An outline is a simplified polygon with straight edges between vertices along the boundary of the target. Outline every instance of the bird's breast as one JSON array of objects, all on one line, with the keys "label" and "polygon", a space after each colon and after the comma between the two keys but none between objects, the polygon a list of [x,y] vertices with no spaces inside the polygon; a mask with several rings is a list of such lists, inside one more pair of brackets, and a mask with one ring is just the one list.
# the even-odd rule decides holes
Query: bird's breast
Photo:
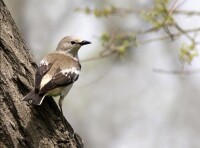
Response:
[{"label": "bird's breast", "polygon": [[54,89],[50,91],[47,91],[49,92],[45,94],[48,96],[58,96],[59,95],[66,96],[70,90],[73,84],[70,84],[70,85],[62,87],[59,87]]},{"label": "bird's breast", "polygon": [[60,87],[56,88],[47,92],[46,95],[49,96],[56,96],[60,95],[62,91],[64,88],[65,87]]}]

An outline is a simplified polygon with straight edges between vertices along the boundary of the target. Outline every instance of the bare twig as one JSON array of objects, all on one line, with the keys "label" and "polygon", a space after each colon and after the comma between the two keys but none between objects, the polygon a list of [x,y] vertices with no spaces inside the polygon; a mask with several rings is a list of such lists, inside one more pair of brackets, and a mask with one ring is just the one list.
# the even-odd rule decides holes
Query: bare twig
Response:
[{"label": "bare twig", "polygon": [[[136,42],[140,45],[147,44],[152,42],[159,41],[163,40],[170,39],[170,36],[168,35],[164,35],[160,37],[159,37],[146,40]],[[184,33],[185,34],[189,35],[187,34],[189,33],[196,32],[194,33],[199,32],[200,32],[200,28],[196,28],[192,29],[184,30]],[[183,32],[180,32],[172,35],[175,37],[178,37],[182,35],[183,35]],[[136,45],[134,41],[133,43],[129,43],[130,47],[135,46]],[[191,39],[192,41],[194,40],[192,39]]]},{"label": "bare twig", "polygon": [[[196,16],[200,15],[200,11],[186,10],[177,10],[177,7],[181,6],[179,4],[178,6],[172,9],[167,10],[172,13],[170,14],[183,15],[188,15],[190,16],[194,15],[198,15]],[[140,14],[145,10],[132,9],[128,9],[116,8],[116,9],[113,15],[117,15],[128,14],[132,13],[136,14]],[[145,11],[150,11],[153,9],[147,8],[146,7]],[[182,1],[181,5],[183,3]]]},{"label": "bare twig", "polygon": [[187,32],[183,29],[182,29],[176,22],[174,26],[176,27],[177,31],[178,30],[184,35],[193,43],[195,43],[194,37],[193,39],[191,36],[187,33],[189,32]]},{"label": "bare twig", "polygon": [[81,62],[87,62],[91,61],[100,60],[111,56],[114,52],[111,53],[106,55],[100,55],[86,59],[85,60],[81,60]]},{"label": "bare twig", "polygon": [[184,10],[175,10],[173,14],[182,15],[186,15],[190,16],[195,15],[199,15],[200,17],[200,11]]},{"label": "bare twig", "polygon": [[177,4],[179,0],[175,0],[175,1],[172,6],[171,10],[169,10],[169,15],[172,15],[174,12],[175,10],[176,12],[177,8],[181,6],[185,1],[186,0],[184,0],[179,4],[176,6],[176,4]]},{"label": "bare twig", "polygon": [[153,69],[153,72],[165,74],[177,74],[186,75],[190,75],[200,73],[200,69],[186,70],[181,70],[183,69],[179,70],[171,70],[157,69]]},{"label": "bare twig", "polygon": [[[112,42],[109,42],[107,46],[106,45],[106,49],[104,50],[97,56],[83,60],[81,61],[83,62],[87,62],[97,60],[103,59],[108,57],[116,53],[118,51],[116,51],[114,46],[112,46],[112,44],[114,37],[110,37],[112,38]],[[171,38],[168,34],[166,35],[165,35],[155,38],[144,40],[139,41],[135,42],[129,42],[129,47],[136,47],[138,45],[143,45],[154,42],[168,39],[172,39]],[[192,28],[194,29],[190,29],[184,30],[184,33],[185,34],[196,32],[200,32],[200,28]],[[150,32],[154,30],[154,28],[150,28],[145,31],[138,31],[138,35],[140,35]],[[182,36],[183,34],[182,32],[180,32],[172,35],[174,36],[172,37],[176,38]],[[195,42],[196,46],[198,44],[200,44],[200,42]],[[114,36],[117,34],[113,34]]]}]

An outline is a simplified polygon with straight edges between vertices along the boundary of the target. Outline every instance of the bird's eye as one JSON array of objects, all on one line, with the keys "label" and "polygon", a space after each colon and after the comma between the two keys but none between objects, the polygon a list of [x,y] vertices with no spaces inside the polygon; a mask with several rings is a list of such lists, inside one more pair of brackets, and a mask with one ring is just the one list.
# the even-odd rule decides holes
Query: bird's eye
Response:
[{"label": "bird's eye", "polygon": [[75,44],[76,42],[75,41],[71,41],[71,44]]}]

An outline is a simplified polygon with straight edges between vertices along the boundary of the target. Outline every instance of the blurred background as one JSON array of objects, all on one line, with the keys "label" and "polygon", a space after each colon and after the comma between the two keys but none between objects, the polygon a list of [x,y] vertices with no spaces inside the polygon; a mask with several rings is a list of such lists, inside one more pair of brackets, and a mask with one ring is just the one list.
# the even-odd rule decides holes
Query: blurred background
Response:
[{"label": "blurred background", "polygon": [[[64,115],[71,124],[77,133],[83,138],[86,148],[200,148],[200,83],[199,62],[200,58],[196,57],[190,64],[185,65],[186,71],[191,71],[191,75],[177,74],[172,71],[181,71],[183,67],[179,59],[179,49],[182,44],[189,42],[184,36],[172,42],[171,40],[158,41],[132,48],[123,56],[119,57],[115,55],[100,59],[86,61],[89,59],[98,56],[101,51],[106,49],[101,44],[99,37],[105,32],[113,32],[117,30],[128,32],[135,30],[144,30],[151,28],[151,24],[146,21],[137,13],[117,15],[113,15],[105,17],[96,17],[93,15],[88,15],[83,12],[77,11],[77,8],[84,8],[88,7],[92,9],[115,5],[115,7],[136,10],[145,10],[153,6],[153,0],[126,0],[122,1],[118,0],[78,0],[74,1],[58,0],[4,0],[25,40],[38,64],[45,54],[54,51],[60,39],[68,35],[78,36],[83,38],[92,42],[92,45],[84,46],[79,52],[79,56],[82,63],[82,71],[78,81],[74,85],[64,102]],[[200,16],[196,15],[175,15],[174,17],[182,28],[188,29],[200,27]],[[200,1],[192,0],[179,1],[179,9],[185,10],[200,11]],[[162,31],[157,31],[140,36],[140,40],[155,38],[167,34]],[[155,72],[155,69],[168,72]],[[195,39],[199,40],[198,33]]]}]

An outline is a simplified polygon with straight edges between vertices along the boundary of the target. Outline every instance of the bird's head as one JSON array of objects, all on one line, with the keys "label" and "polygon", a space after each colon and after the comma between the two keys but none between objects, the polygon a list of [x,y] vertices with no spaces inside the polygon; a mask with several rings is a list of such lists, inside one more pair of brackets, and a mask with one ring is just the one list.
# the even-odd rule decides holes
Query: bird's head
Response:
[{"label": "bird's head", "polygon": [[81,39],[76,37],[71,36],[67,36],[63,38],[59,43],[56,50],[59,51],[66,52],[64,53],[71,54],[73,56],[77,56],[78,51],[80,48],[81,47],[84,45],[91,44],[91,42],[84,40]]}]

